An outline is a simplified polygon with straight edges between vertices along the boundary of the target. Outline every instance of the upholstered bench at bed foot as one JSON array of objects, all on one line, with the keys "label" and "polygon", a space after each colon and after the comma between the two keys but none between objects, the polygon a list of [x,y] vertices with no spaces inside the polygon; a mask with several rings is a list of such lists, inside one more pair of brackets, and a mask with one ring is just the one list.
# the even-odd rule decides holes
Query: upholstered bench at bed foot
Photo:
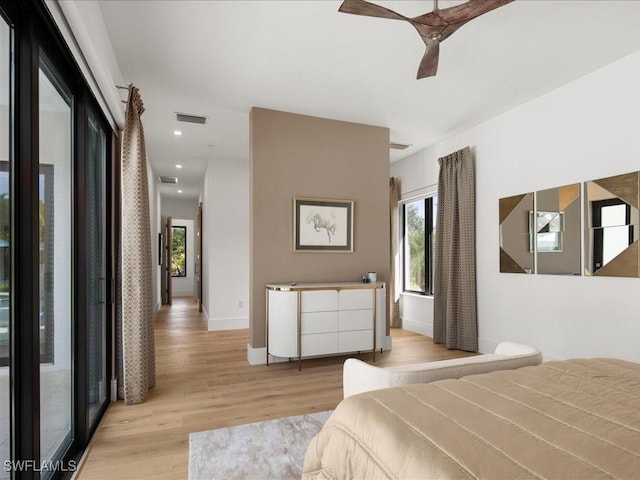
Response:
[{"label": "upholstered bench at bed foot", "polygon": [[497,370],[507,370],[540,364],[542,360],[542,355],[540,351],[533,347],[512,342],[502,342],[496,348],[494,354],[488,354],[416,364],[412,364],[390,367],[378,367],[354,358],[350,358],[345,361],[343,369],[343,384],[344,398],[363,392],[396,386],[417,383],[427,383],[443,379],[458,378],[469,375],[485,373]]}]

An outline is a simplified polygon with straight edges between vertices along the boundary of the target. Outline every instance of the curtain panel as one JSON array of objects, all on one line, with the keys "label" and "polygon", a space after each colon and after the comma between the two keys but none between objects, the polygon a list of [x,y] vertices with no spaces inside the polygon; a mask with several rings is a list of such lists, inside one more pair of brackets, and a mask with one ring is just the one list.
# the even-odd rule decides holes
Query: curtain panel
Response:
[{"label": "curtain panel", "polygon": [[470,148],[466,148],[438,159],[440,167],[438,187],[438,210],[437,215],[434,284],[434,343],[443,344],[448,348],[477,352],[478,346],[476,284],[475,217],[475,176],[473,159]]},{"label": "curtain panel", "polygon": [[400,308],[399,301],[400,289],[398,283],[400,279],[399,236],[399,224],[398,205],[400,197],[400,179],[395,177],[390,177],[390,226],[391,264],[387,295],[388,309],[387,315],[390,327],[401,327]]},{"label": "curtain panel", "polygon": [[121,179],[121,280],[121,316],[118,323],[118,364],[119,392],[126,404],[134,404],[144,402],[147,398],[149,389],[155,385],[155,357],[153,315],[153,262],[151,246],[149,202],[147,171],[147,162],[143,127],[141,117],[144,111],[144,106],[137,87],[130,86],[125,116],[125,126],[122,136],[121,156],[122,160]]}]

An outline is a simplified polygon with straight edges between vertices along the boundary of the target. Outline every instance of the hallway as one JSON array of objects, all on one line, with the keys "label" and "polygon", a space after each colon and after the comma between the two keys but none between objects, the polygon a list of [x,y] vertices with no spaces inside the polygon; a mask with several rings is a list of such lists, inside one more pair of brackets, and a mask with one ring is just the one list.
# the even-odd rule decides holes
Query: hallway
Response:
[{"label": "hallway", "polygon": [[[269,419],[332,409],[342,400],[342,365],[346,356],[304,360],[302,372],[298,372],[296,363],[250,366],[245,358],[249,330],[207,331],[207,323],[197,309],[197,303],[191,298],[175,298],[172,306],[164,305],[155,320],[156,361],[157,379],[148,401],[138,405],[126,406],[120,401],[110,406],[95,436],[87,458],[78,476],[81,480],[144,479],[186,479],[188,470],[188,433]],[[436,360],[465,354],[434,345],[430,338],[399,329],[392,329],[394,351],[384,353],[376,363],[380,365]]]}]

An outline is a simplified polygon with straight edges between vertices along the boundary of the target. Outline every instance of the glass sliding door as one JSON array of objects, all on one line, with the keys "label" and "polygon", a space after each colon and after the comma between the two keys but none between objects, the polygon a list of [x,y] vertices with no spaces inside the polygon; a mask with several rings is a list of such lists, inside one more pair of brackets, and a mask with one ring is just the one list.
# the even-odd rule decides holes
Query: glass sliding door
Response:
[{"label": "glass sliding door", "polygon": [[117,299],[110,280],[114,275],[119,220],[113,193],[119,160],[114,156],[115,135],[67,49],[50,18],[46,3],[41,0],[0,0],[0,480],[31,479],[55,480],[70,477],[108,405],[111,368],[111,306]]},{"label": "glass sliding door", "polygon": [[102,407],[106,401],[108,384],[107,367],[107,274],[106,251],[107,247],[106,184],[106,164],[107,154],[106,134],[99,121],[90,113],[88,117],[87,160],[87,185],[86,189],[87,209],[87,262],[89,284],[87,290],[87,323],[88,387],[89,429],[93,428],[98,420]]},{"label": "glass sliding door", "polygon": [[[4,467],[6,461],[10,459],[10,429],[11,425],[10,382],[11,354],[10,349],[10,321],[11,275],[10,260],[11,236],[10,182],[12,154],[11,121],[12,102],[11,87],[12,66],[11,62],[12,54],[11,29],[5,20],[0,16],[0,460]],[[5,468],[0,468],[0,479],[9,479],[10,475]]]},{"label": "glass sliding door", "polygon": [[46,60],[41,57],[39,75],[39,218],[40,352],[40,431],[41,461],[57,461],[64,455],[71,442],[73,427],[72,423],[73,397],[72,357],[73,348],[72,327],[73,252],[74,248],[73,239],[72,122],[73,118],[72,99]]}]

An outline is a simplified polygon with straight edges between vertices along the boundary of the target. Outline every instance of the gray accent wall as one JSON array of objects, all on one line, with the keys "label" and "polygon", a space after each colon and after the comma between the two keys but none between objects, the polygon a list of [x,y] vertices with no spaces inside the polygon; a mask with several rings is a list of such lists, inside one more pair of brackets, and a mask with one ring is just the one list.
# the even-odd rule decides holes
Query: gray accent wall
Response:
[{"label": "gray accent wall", "polygon": [[[265,347],[265,284],[275,282],[358,281],[367,271],[377,271],[379,281],[388,281],[390,268],[389,185],[389,130],[385,128],[306,116],[254,107],[250,113],[250,176],[251,180],[250,253],[250,345],[254,348]],[[354,200],[354,253],[317,253],[293,251],[293,200],[294,196]]]}]

